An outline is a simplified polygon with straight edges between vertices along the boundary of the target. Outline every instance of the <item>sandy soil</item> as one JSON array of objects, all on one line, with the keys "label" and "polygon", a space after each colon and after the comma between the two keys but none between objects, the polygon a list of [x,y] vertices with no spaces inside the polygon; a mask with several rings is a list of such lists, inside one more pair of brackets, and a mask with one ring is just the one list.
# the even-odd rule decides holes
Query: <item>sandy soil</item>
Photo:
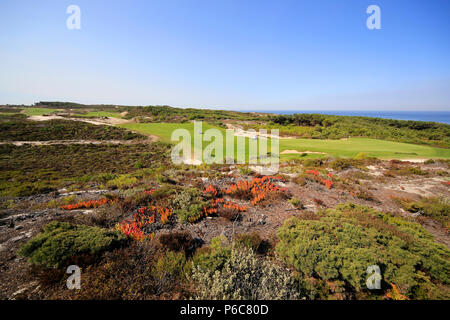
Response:
[{"label": "sandy soil", "polygon": [[394,160],[398,160],[404,162],[422,163],[423,163],[429,159],[425,158],[413,158],[411,159],[383,159],[385,160],[389,160],[387,161]]},{"label": "sandy soil", "polygon": [[110,117],[108,118],[74,118],[64,117],[55,115],[51,115],[49,116],[32,116],[28,117],[29,120],[36,121],[45,121],[57,119],[60,120],[66,120],[79,121],[88,123],[96,125],[108,125],[113,126],[119,124],[131,123],[135,121],[131,120]]},{"label": "sandy soil", "polygon": [[49,145],[59,145],[82,144],[124,144],[128,145],[142,143],[149,143],[153,141],[151,137],[147,140],[61,140],[39,141],[0,141],[0,145],[7,144],[12,144],[16,146],[30,145],[34,146]]},{"label": "sandy soil", "polygon": [[293,139],[293,137],[285,137],[277,136],[270,134],[265,134],[261,133],[258,131],[246,131],[239,127],[229,123],[226,123],[227,129],[231,129],[235,131],[233,136],[242,136],[247,138],[254,139],[255,137],[266,138],[270,138],[289,139]]}]

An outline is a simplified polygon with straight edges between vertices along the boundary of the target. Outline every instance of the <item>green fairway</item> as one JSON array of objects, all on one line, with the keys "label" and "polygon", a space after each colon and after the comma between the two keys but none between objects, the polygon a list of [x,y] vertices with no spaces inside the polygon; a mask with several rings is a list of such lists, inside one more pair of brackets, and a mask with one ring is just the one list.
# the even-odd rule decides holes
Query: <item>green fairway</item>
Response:
[{"label": "green fairway", "polygon": [[101,111],[98,111],[94,112],[88,112],[84,114],[75,114],[75,116],[82,117],[92,118],[99,117],[107,117],[118,118],[122,118],[120,114],[116,112]]},{"label": "green fairway", "polygon": [[43,108],[27,108],[22,112],[28,116],[40,116],[42,115],[54,113],[59,111],[61,111],[57,109]]},{"label": "green fairway", "polygon": [[[193,123],[188,122],[184,123],[133,123],[117,125],[120,127],[139,132],[145,134],[151,135],[155,135],[159,137],[161,141],[171,143],[175,143],[171,139],[172,132],[177,129],[185,129],[189,131],[192,137],[194,133],[194,127]],[[202,128],[203,132],[209,129],[213,128],[218,129],[225,134],[225,130],[208,124],[203,122]]]},{"label": "green fairway", "polygon": [[[193,141],[194,135],[194,124],[189,122],[184,123],[134,123],[117,125],[120,127],[135,131],[143,134],[159,136],[161,142],[178,143],[177,141],[171,141],[172,132],[177,129],[185,129],[189,131],[192,141],[191,140],[192,150],[194,150],[194,145]],[[245,154],[246,160],[248,160],[249,152],[249,143],[250,139],[241,137],[242,141],[238,144],[237,137],[234,137],[234,150],[235,158],[238,151],[243,150],[243,154]],[[202,138],[207,129],[217,129],[222,133],[223,139],[223,153],[225,158],[226,152],[226,141],[225,136],[226,130],[222,128],[203,122],[202,125]],[[205,149],[212,141],[202,141],[202,149]],[[270,151],[270,140],[268,143],[268,151]]]},{"label": "green fairway", "polygon": [[[296,150],[300,152],[308,151],[315,152],[322,152],[326,154],[308,154],[301,158],[314,158],[327,156],[342,157],[353,157],[362,152],[374,157],[385,159],[402,159],[425,158],[450,158],[450,149],[444,149],[421,145],[410,144],[366,138],[351,138],[344,140],[299,139],[280,139],[279,148],[281,152],[285,150]],[[145,134],[156,135],[164,142],[174,143],[171,139],[172,132],[177,129],[185,129],[189,131],[192,138],[194,133],[194,124],[185,122],[187,123],[139,123],[123,124],[118,126]],[[203,122],[203,132],[209,129],[214,128],[220,130],[225,138],[225,129],[213,126]],[[283,154],[280,159],[286,159],[299,158],[301,154]],[[248,146],[249,140],[247,137],[245,145],[246,151],[245,153],[248,157]],[[203,149],[210,143],[203,141]],[[268,151],[270,151],[270,141],[268,141]],[[241,150],[244,147],[240,146]]]}]

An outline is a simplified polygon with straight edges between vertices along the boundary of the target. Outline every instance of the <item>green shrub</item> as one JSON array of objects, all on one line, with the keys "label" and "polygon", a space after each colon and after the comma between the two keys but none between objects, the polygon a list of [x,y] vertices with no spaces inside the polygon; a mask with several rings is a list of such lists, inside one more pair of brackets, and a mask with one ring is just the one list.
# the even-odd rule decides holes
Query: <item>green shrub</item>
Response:
[{"label": "green shrub", "polygon": [[246,247],[251,249],[256,252],[259,248],[261,245],[263,241],[258,233],[254,232],[250,233],[242,233],[236,236],[235,245],[239,247]]},{"label": "green shrub", "polygon": [[83,225],[73,225],[67,222],[59,222],[55,221],[46,225],[43,229],[43,231],[20,248],[19,254],[28,258],[30,263],[40,265],[44,265],[51,268],[60,267],[69,259],[77,255],[84,254],[91,254],[96,255],[103,251],[118,247],[126,241],[126,237],[117,231],[110,231],[105,229]]},{"label": "green shrub", "polygon": [[276,249],[286,262],[292,265],[300,272],[307,276],[316,278],[324,282],[344,281],[340,289],[346,288],[352,294],[362,294],[371,297],[371,293],[366,288],[366,268],[371,265],[379,265],[384,279],[384,290],[392,283],[399,287],[402,293],[411,298],[420,299],[449,299],[450,268],[449,255],[450,251],[444,246],[434,242],[434,238],[417,223],[376,211],[367,207],[347,204],[322,212],[319,220],[311,220],[294,218],[287,220],[277,233],[280,240]]},{"label": "green shrub", "polygon": [[185,254],[181,252],[167,251],[164,255],[160,256],[156,262],[152,273],[154,277],[159,280],[172,281],[182,281],[186,280],[191,271],[191,263],[187,263],[185,256]]},{"label": "green shrub", "polygon": [[361,152],[357,154],[354,158],[354,159],[359,160],[363,160],[368,158],[369,157],[367,153]]},{"label": "green shrub", "polygon": [[251,169],[247,166],[243,166],[239,168],[239,170],[240,174],[245,176],[250,175],[252,175],[253,174],[253,170]]},{"label": "green shrub", "polygon": [[289,200],[289,202],[296,208],[301,209],[303,208],[303,204],[302,204],[301,200],[300,200],[297,198],[294,197]]},{"label": "green shrub", "polygon": [[335,169],[336,170],[343,170],[349,168],[353,166],[353,163],[351,159],[348,159],[340,158],[335,160],[330,163],[331,168]]},{"label": "green shrub", "polygon": [[128,175],[122,175],[107,182],[107,186],[112,188],[127,189],[131,187],[138,182],[136,177],[132,177]]},{"label": "green shrub", "polygon": [[169,204],[172,209],[173,209],[175,214],[177,215],[180,222],[185,223],[191,221],[195,221],[201,218],[203,207],[209,207],[209,201],[205,200],[202,192],[195,188],[184,188],[183,190],[178,192],[170,199]]},{"label": "green shrub", "polygon": [[211,239],[210,246],[199,249],[196,253],[193,258],[193,265],[199,269],[205,271],[212,271],[221,270],[229,258],[231,253],[231,248],[226,244],[226,240],[223,236]]},{"label": "green shrub", "polygon": [[446,228],[450,228],[450,200],[446,198],[432,197],[430,198],[423,198],[418,201],[408,201],[405,199],[399,199],[399,204],[406,210],[410,212],[414,213],[418,212],[423,215],[431,218],[438,221],[443,224]]}]

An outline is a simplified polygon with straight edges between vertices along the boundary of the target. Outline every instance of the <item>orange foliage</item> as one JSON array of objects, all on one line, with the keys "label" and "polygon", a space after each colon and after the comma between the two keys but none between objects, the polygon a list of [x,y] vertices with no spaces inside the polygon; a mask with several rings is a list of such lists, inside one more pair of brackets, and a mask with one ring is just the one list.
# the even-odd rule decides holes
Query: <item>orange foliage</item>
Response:
[{"label": "orange foliage", "polygon": [[117,201],[117,199],[113,200],[109,200],[105,198],[106,199],[94,200],[86,201],[75,204],[64,205],[60,207],[61,209],[68,210],[74,210],[82,208],[96,208],[102,205],[104,205],[108,203],[111,204]]},{"label": "orange foliage", "polygon": [[386,296],[387,297],[394,300],[410,300],[405,295],[401,294],[400,290],[399,289],[395,284],[391,283],[392,289],[392,290],[387,293]]},{"label": "orange foliage", "polygon": [[265,176],[261,178],[253,177],[251,181],[242,180],[228,188],[225,193],[229,195],[248,195],[252,198],[251,203],[254,206],[259,203],[266,198],[269,193],[285,192],[288,189],[277,186],[273,182],[274,180],[283,180],[278,177],[269,176]]},{"label": "orange foliage", "polygon": [[315,170],[309,170],[305,173],[312,174],[313,174],[317,181],[321,183],[327,187],[329,189],[331,189],[333,185],[333,183],[332,181],[333,177],[332,173],[328,173],[327,176],[330,179],[322,179],[320,176],[320,175],[319,171]]},{"label": "orange foliage", "polygon": [[148,225],[154,223],[158,214],[160,217],[160,221],[164,224],[169,222],[169,218],[172,214],[172,210],[170,209],[159,206],[151,206],[149,207],[145,206],[138,209],[138,212],[133,215],[131,220],[124,220],[120,223],[116,225],[116,229],[120,231],[125,235],[133,239],[138,241],[142,241],[148,239],[154,239],[154,234],[145,235],[143,228]]}]

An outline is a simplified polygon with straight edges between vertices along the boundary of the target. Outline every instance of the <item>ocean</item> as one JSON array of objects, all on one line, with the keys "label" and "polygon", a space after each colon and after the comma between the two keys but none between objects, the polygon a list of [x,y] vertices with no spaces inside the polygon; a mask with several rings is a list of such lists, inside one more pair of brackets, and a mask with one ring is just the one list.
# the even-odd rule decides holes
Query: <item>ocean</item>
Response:
[{"label": "ocean", "polygon": [[263,112],[279,114],[309,113],[315,113],[332,115],[351,116],[357,116],[374,117],[390,119],[403,120],[428,121],[438,122],[443,123],[450,124],[450,111],[434,111],[430,112],[418,111],[351,111],[340,111],[330,110],[328,111],[324,110],[320,111],[316,110],[308,110],[290,111],[284,110],[262,110],[256,112]]}]

